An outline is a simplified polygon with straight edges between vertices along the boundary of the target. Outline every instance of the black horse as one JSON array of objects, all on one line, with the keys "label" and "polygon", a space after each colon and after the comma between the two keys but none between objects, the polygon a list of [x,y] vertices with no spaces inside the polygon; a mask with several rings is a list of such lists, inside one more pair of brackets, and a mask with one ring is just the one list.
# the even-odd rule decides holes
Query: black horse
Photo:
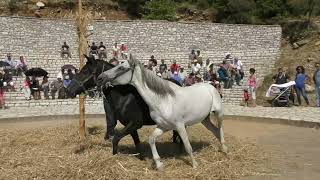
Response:
[{"label": "black horse", "polygon": [[[128,85],[121,85],[108,88],[102,87],[102,91],[104,95],[111,97],[111,102],[107,102],[105,97],[103,98],[105,110],[105,114],[110,113],[106,111],[106,107],[107,103],[111,104],[114,114],[114,120],[119,120],[125,127],[119,131],[114,131],[114,137],[112,140],[113,150],[113,154],[117,154],[118,150],[118,144],[121,139],[127,135],[131,135],[134,141],[137,150],[140,154],[140,158],[143,158],[142,151],[140,144],[140,141],[137,130],[141,128],[144,125],[155,125],[155,123],[150,116],[149,108],[137,91],[134,86]],[[67,92],[69,96],[74,97],[78,94],[85,92],[90,89],[96,87],[96,79],[103,71],[107,71],[115,66],[105,61],[99,60],[95,60],[93,56],[89,57],[85,55],[87,61],[85,65],[78,74],[75,75],[75,76],[67,88]],[[173,134],[173,142],[182,142],[179,138],[178,133],[174,131]],[[106,140],[108,135],[106,131],[105,138]],[[177,81],[170,80],[179,85]]]}]

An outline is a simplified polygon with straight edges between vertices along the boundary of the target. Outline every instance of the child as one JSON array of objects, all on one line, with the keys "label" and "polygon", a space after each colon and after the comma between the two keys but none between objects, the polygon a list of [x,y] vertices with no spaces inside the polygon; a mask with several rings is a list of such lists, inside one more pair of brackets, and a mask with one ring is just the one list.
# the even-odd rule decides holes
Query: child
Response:
[{"label": "child", "polygon": [[244,95],[243,99],[244,97],[244,106],[248,106],[249,96],[248,89],[246,88],[244,88],[243,97]]},{"label": "child", "polygon": [[255,70],[254,68],[250,68],[249,73],[250,71],[250,75],[248,79],[247,83],[249,87],[249,90],[252,102],[252,106],[255,107],[256,107],[256,86],[257,82],[256,79]]}]

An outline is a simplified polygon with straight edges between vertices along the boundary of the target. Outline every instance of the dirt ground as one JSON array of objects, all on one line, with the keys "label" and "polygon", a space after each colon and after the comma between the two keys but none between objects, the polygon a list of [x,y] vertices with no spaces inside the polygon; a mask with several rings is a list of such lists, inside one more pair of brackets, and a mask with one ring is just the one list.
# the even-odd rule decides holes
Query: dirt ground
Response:
[{"label": "dirt ground", "polygon": [[[270,180],[296,180],[316,180],[320,179],[320,131],[316,129],[273,124],[233,120],[229,117],[225,121],[226,140],[229,145],[230,153],[226,156],[218,151],[218,142],[212,138],[210,133],[199,124],[188,128],[188,134],[195,152],[195,156],[200,165],[196,170],[192,169],[187,155],[175,156],[181,152],[177,146],[169,143],[171,134],[168,133],[158,141],[157,146],[165,166],[165,170],[163,174],[152,169],[151,151],[146,150],[146,161],[141,161],[134,157],[135,150],[129,137],[124,138],[120,145],[120,154],[116,156],[111,156],[111,146],[102,142],[104,121],[100,119],[90,117],[87,121],[87,126],[95,130],[88,138],[89,148],[79,154],[74,154],[73,151],[78,143],[77,126],[77,119],[65,119],[15,122],[9,121],[0,121],[0,179],[24,179],[28,178],[43,179],[84,179],[123,179],[215,179]],[[147,127],[138,131],[146,149],[150,149],[147,143],[147,136],[152,131],[153,127]]]}]

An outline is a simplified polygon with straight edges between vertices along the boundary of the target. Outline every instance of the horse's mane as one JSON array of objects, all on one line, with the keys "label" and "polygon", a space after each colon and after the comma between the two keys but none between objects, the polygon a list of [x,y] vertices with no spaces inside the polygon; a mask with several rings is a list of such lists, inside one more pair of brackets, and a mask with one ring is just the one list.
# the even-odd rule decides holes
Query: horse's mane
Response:
[{"label": "horse's mane", "polygon": [[170,87],[169,82],[169,81],[164,80],[157,76],[156,74],[149,70],[145,68],[144,67],[138,60],[134,59],[135,64],[140,66],[141,71],[142,81],[146,83],[147,87],[149,88],[157,94],[163,97],[168,95],[175,96],[175,94],[174,90]]}]

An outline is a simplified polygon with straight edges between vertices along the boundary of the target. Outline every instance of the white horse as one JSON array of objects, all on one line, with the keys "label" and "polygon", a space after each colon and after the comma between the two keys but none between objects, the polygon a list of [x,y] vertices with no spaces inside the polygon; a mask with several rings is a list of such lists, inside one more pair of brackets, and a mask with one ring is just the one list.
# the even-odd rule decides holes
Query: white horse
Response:
[{"label": "white horse", "polygon": [[[192,148],[189,142],[185,126],[189,126],[200,122],[220,140],[222,152],[227,152],[227,147],[225,144],[223,129],[223,119],[222,121],[223,112],[222,101],[219,93],[212,85],[204,83],[195,84],[195,85],[187,87],[180,87],[175,84],[160,78],[152,72],[144,68],[141,63],[130,55],[130,59],[119,65],[101,74],[98,78],[99,84],[109,84],[116,85],[133,84],[150,108],[150,114],[153,120],[156,122],[157,126],[149,138],[149,142],[157,169],[163,169],[163,164],[157,151],[155,143],[157,137],[170,130],[177,130],[183,141],[186,151],[191,157],[193,167],[196,168],[198,165],[192,153]],[[210,117],[211,112],[213,112],[218,122],[218,128],[211,122]]]}]

